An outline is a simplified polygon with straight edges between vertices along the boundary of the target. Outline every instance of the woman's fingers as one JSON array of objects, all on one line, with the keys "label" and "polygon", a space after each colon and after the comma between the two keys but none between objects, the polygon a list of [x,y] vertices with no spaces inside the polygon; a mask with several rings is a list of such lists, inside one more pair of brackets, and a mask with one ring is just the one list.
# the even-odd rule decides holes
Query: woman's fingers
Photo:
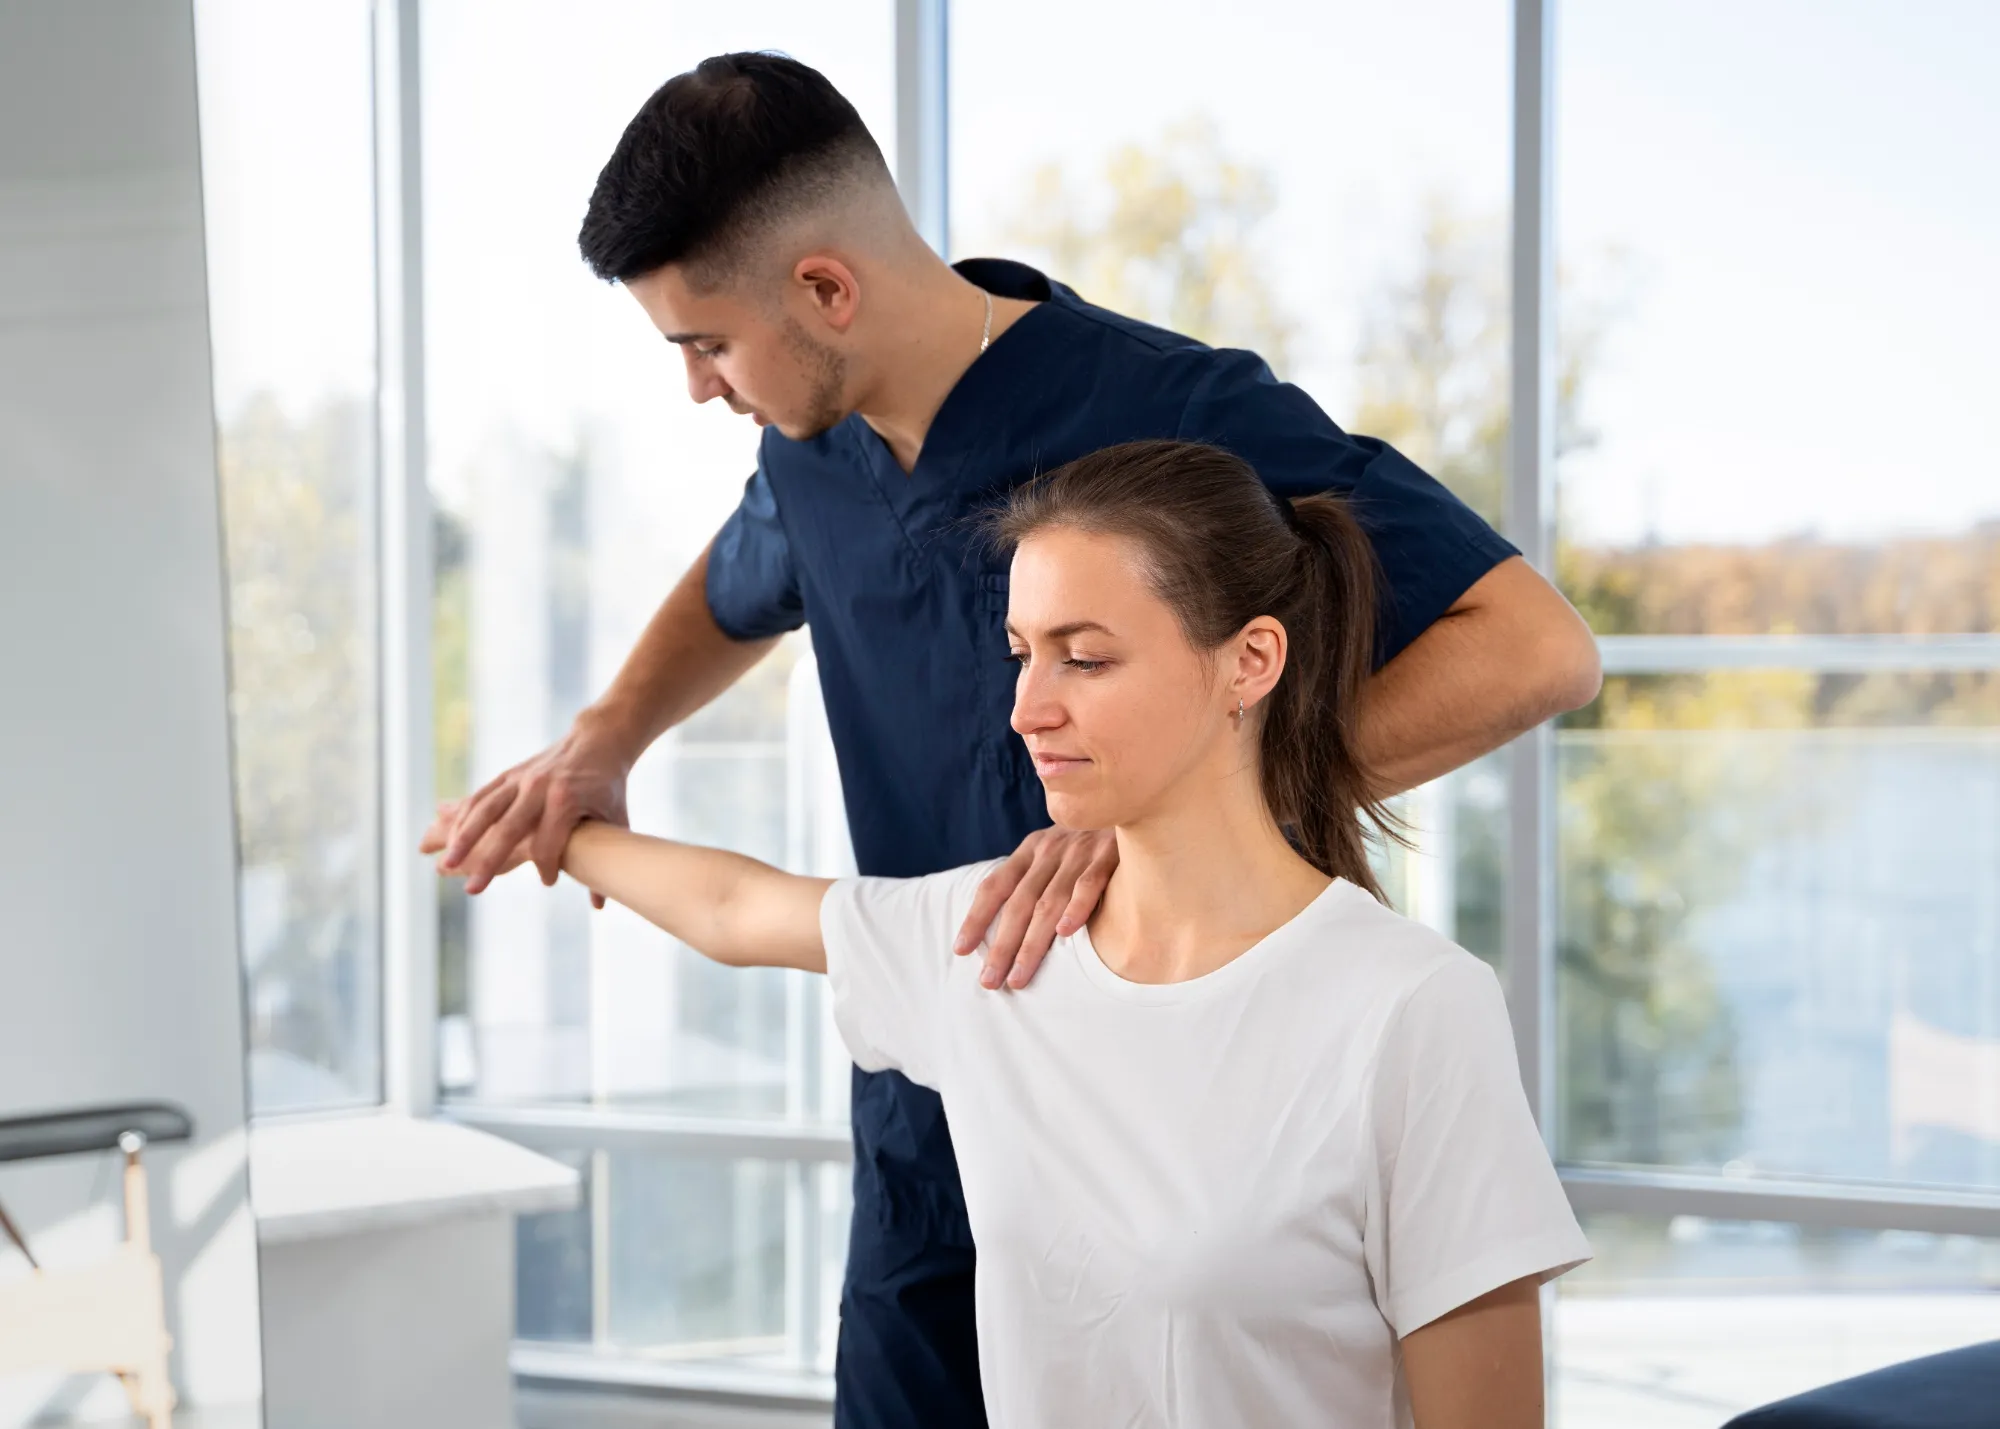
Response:
[{"label": "woman's fingers", "polygon": [[419,853],[426,855],[437,854],[446,848],[461,807],[461,801],[445,800],[438,803],[435,818],[420,838]]}]

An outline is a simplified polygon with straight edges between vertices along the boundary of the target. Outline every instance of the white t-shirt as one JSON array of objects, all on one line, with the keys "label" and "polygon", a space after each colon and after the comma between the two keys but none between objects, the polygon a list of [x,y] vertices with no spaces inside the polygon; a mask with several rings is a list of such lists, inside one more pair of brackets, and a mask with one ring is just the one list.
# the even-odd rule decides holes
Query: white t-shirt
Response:
[{"label": "white t-shirt", "polygon": [[1353,884],[1338,880],[1292,921],[1215,973],[1172,985],[1133,984],[1108,969],[1084,932],[1058,941],[1029,988],[1005,993],[978,986],[979,958],[953,956],[951,940],[989,863],[917,879],[847,878],[828,890],[821,914],[836,1021],[859,1066],[896,1069],[943,1094],[977,1250],[976,1298],[983,1393],[994,1429],[1132,1426],[1387,1429],[1412,1423],[1395,1340],[1483,1293],[1525,1276],[1553,1277],[1590,1256],[1525,1102],[1501,991],[1490,969],[1436,933],[1390,912]]}]

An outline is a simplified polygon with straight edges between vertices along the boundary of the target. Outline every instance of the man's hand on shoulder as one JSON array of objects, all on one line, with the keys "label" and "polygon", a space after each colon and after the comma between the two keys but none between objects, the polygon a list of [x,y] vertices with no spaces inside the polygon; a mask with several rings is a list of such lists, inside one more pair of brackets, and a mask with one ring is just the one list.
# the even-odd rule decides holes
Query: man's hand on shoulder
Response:
[{"label": "man's hand on shoulder", "polygon": [[631,762],[623,745],[584,716],[558,744],[502,773],[468,798],[440,805],[438,817],[422,837],[420,851],[441,854],[439,870],[465,876],[467,893],[478,894],[495,878],[520,862],[519,851],[524,845],[546,884],[555,884],[570,831],[586,817],[627,827],[626,780]]},{"label": "man's hand on shoulder", "polygon": [[1103,893],[1118,856],[1115,835],[1109,830],[1079,832],[1051,827],[1031,833],[1021,846],[982,881],[953,947],[959,956],[975,953],[991,927],[984,954],[981,983],[988,988],[1027,986],[1057,937],[1071,934],[1087,922]]}]

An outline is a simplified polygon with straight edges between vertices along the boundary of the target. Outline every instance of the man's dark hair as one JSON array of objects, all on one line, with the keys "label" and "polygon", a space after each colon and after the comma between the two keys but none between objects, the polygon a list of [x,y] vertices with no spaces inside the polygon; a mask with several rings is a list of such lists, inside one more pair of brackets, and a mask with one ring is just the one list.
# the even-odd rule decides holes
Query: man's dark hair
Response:
[{"label": "man's dark hair", "polygon": [[714,56],[668,81],[639,109],[598,177],[578,239],[583,258],[595,274],[608,282],[629,281],[675,262],[730,268],[736,248],[763,228],[823,201],[858,178],[888,180],[887,165],[855,109],[818,71],[781,54],[746,52]]}]

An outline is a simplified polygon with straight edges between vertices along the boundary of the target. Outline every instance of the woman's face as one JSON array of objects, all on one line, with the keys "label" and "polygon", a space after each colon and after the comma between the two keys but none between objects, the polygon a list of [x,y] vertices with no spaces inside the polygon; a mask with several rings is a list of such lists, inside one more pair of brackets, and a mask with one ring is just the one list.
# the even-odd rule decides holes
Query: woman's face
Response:
[{"label": "woman's face", "polygon": [[1020,670],[1011,725],[1024,739],[1043,782],[1051,818],[1070,829],[1092,829],[1134,823],[1162,807],[1191,777],[1238,772],[1252,757],[1248,732],[1236,728],[1237,666],[1230,650],[1206,653],[1192,649],[1171,609],[1152,591],[1137,546],[1131,539],[1053,527],[1023,540],[1013,557],[1007,632]]}]

